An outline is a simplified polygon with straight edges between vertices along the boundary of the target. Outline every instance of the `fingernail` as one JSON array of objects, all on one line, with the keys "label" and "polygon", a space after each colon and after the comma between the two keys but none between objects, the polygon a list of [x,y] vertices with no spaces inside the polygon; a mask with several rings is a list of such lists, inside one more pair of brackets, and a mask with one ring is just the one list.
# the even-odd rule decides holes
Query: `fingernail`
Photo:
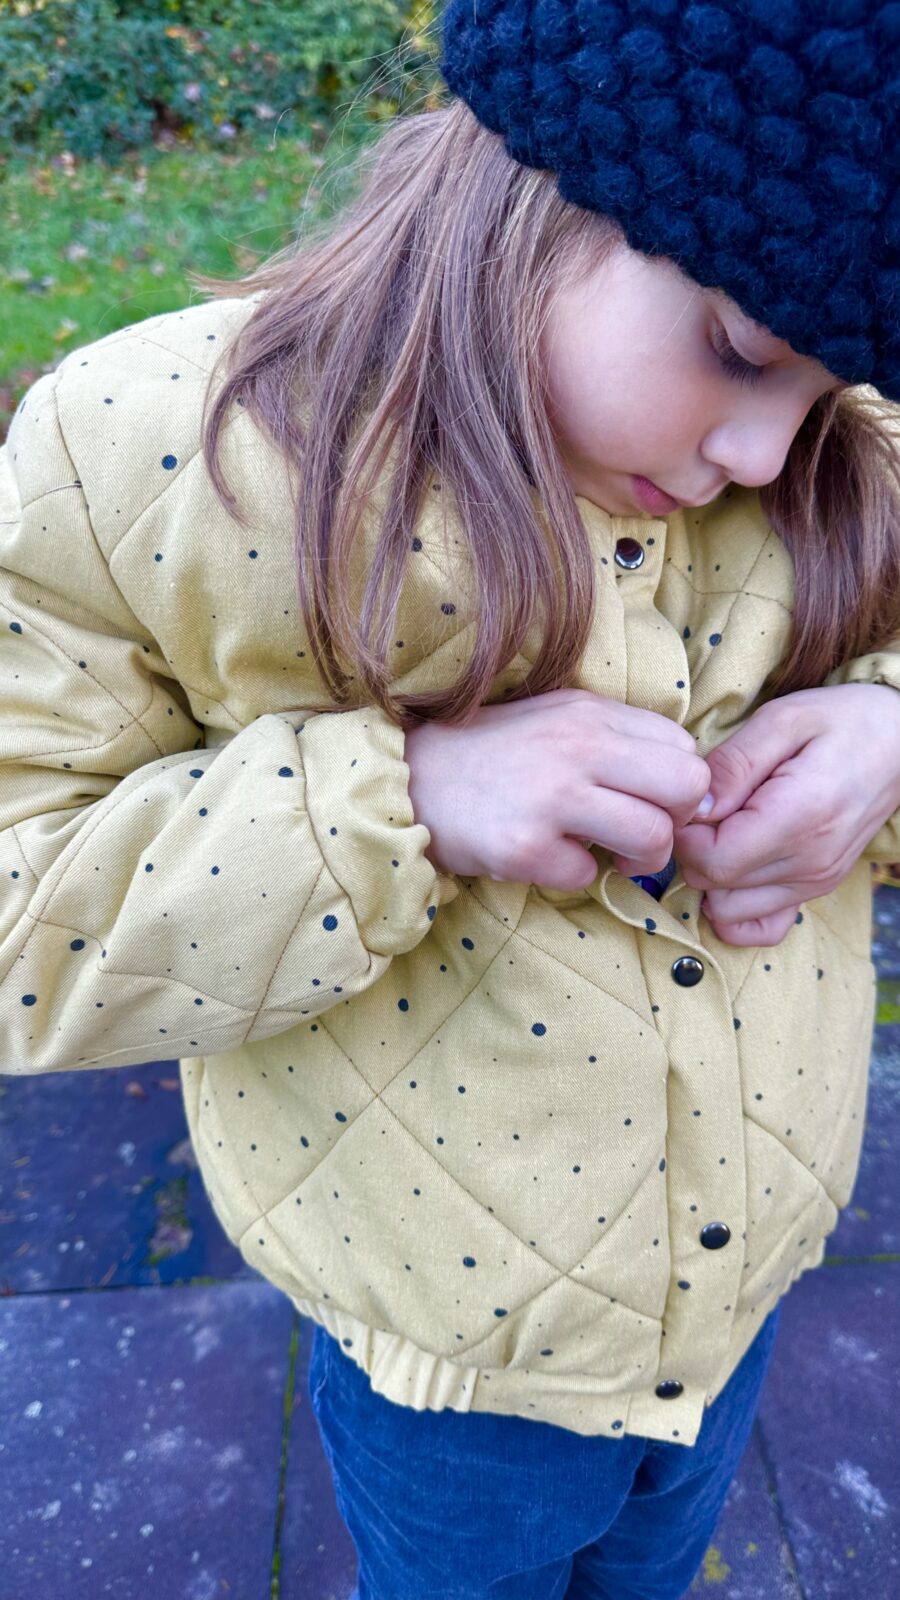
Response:
[{"label": "fingernail", "polygon": [[715,799],[711,790],[709,790],[697,809],[696,815],[700,817],[705,817],[710,813],[715,804]]}]

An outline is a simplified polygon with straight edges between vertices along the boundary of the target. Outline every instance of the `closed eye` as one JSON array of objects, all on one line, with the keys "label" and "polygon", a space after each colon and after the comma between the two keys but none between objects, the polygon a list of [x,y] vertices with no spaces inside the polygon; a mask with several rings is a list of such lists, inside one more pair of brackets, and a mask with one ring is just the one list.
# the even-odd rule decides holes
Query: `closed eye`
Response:
[{"label": "closed eye", "polygon": [[755,386],[762,378],[765,368],[749,362],[734,348],[725,330],[721,325],[717,325],[711,335],[711,342],[720,364],[728,375],[749,386]]}]

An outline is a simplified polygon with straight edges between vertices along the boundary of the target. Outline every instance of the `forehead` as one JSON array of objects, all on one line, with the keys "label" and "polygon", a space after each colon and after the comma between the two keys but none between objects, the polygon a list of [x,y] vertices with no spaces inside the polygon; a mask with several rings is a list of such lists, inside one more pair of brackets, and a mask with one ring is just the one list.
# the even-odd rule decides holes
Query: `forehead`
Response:
[{"label": "forehead", "polygon": [[655,273],[677,283],[689,301],[699,301],[719,315],[728,318],[729,325],[744,333],[762,353],[761,359],[772,360],[797,354],[787,341],[777,336],[763,324],[755,321],[723,288],[704,286],[686,274],[680,266],[669,257],[644,257]]}]

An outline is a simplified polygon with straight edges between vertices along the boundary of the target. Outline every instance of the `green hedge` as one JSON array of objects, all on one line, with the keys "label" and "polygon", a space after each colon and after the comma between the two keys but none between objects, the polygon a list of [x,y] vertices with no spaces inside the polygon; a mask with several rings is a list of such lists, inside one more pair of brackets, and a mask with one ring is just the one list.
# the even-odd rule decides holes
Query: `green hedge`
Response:
[{"label": "green hedge", "polygon": [[12,153],[32,145],[115,161],[121,154],[166,135],[185,140],[226,140],[249,128],[295,132],[315,117],[332,116],[362,93],[374,94],[388,112],[408,109],[433,85],[436,44],[432,5],[425,0],[317,0],[281,5],[271,0],[33,0],[0,0],[0,153]]}]

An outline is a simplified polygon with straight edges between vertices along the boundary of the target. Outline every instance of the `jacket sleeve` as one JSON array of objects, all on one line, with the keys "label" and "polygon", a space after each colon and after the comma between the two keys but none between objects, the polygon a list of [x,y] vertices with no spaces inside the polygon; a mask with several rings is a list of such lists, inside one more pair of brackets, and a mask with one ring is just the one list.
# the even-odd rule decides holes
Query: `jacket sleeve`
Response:
[{"label": "jacket sleeve", "polygon": [[[884,685],[900,692],[900,636],[882,650],[851,660],[831,673],[825,681],[826,685],[835,685],[855,683]],[[900,808],[883,825],[861,854],[861,859],[884,863],[900,862]],[[898,764],[900,764],[900,750],[898,750]]]},{"label": "jacket sleeve", "polygon": [[0,461],[0,1072],[31,1073],[124,1064],[219,1051],[279,1033],[377,983],[395,954],[410,950],[428,933],[437,905],[458,893],[454,879],[437,874],[424,854],[431,834],[412,817],[403,732],[378,709],[289,711],[262,715],[212,751],[157,645],[121,596],[93,532],[84,494],[57,419],[54,373],[30,390],[28,442],[18,412]]}]

